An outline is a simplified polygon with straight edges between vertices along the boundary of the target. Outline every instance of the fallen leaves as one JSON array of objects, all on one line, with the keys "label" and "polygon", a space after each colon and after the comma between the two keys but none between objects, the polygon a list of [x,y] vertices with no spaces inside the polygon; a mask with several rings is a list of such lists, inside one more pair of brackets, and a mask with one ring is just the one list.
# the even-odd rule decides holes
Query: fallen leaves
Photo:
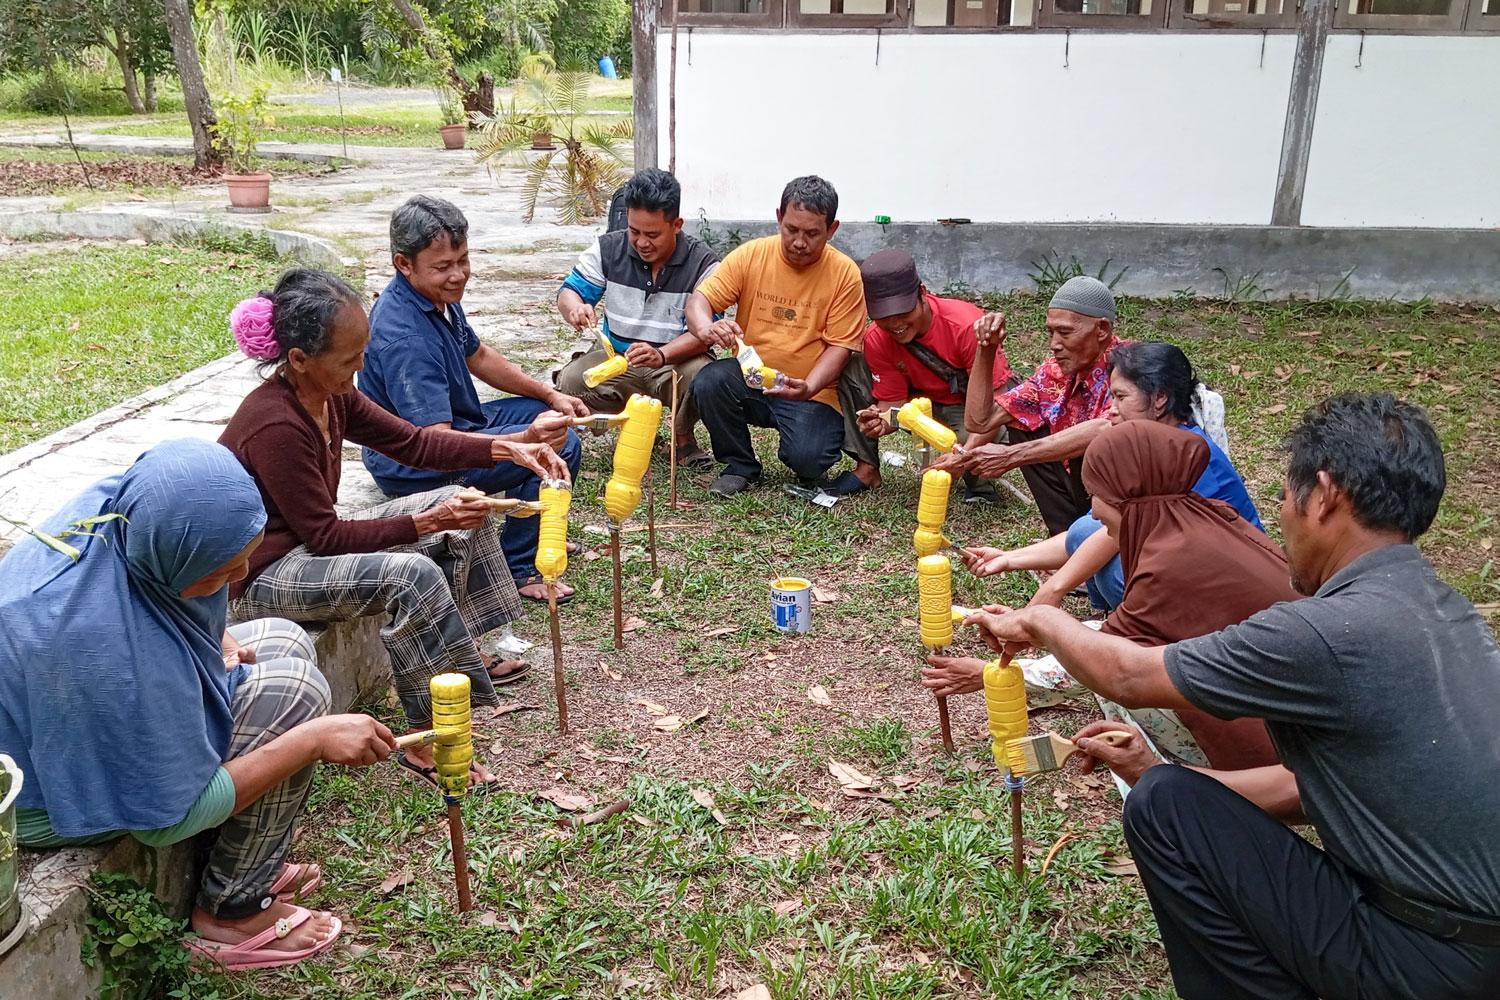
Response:
[{"label": "fallen leaves", "polygon": [[666,715],[656,719],[653,724],[656,729],[663,732],[674,732],[687,726],[693,725],[706,719],[710,713],[710,709],[706,707],[693,716],[683,719],[675,715]]},{"label": "fallen leaves", "polygon": [[832,603],[838,600],[840,596],[838,592],[831,588],[824,588],[816,586],[811,588],[811,595],[814,602],[822,604]]},{"label": "fallen leaves", "polygon": [[832,703],[830,695],[824,687],[820,685],[813,685],[808,689],[807,694],[808,700],[821,707],[828,708],[832,707]]},{"label": "fallen leaves", "polygon": [[840,782],[841,790],[847,794],[851,791],[869,791],[876,786],[878,779],[867,776],[851,766],[842,763],[836,760],[830,759],[828,767],[829,773]]},{"label": "fallen leaves", "polygon": [[413,882],[415,878],[414,874],[409,870],[403,870],[389,876],[381,882],[378,891],[383,895],[388,896]]},{"label": "fallen leaves", "polygon": [[639,698],[633,703],[644,708],[648,714],[655,716],[663,716],[668,714],[668,709],[664,706],[645,698]]},{"label": "fallen leaves", "polygon": [[655,598],[659,598],[663,595],[664,578],[658,577],[653,582],[650,588],[649,593],[650,597]]},{"label": "fallen leaves", "polygon": [[733,1000],[772,1000],[772,995],[765,984],[756,984],[741,991],[734,996]]},{"label": "fallen leaves", "polygon": [[1105,855],[1103,866],[1103,870],[1108,873],[1120,877],[1138,877],[1139,873],[1136,863],[1133,859],[1124,856],[1110,853]]},{"label": "fallen leaves", "polygon": [[713,628],[705,632],[706,637],[712,638],[735,633],[741,630],[741,626],[728,626]]},{"label": "fallen leaves", "polygon": [[597,663],[602,674],[611,681],[619,681],[623,679],[623,675],[609,666],[606,661],[601,659]]},{"label": "fallen leaves", "polygon": [[795,911],[801,907],[801,899],[787,899],[776,903],[773,907],[773,912],[780,916],[786,916]]},{"label": "fallen leaves", "polygon": [[704,808],[712,810],[716,805],[716,801],[713,795],[706,789],[696,788],[691,790],[690,795],[696,803]]},{"label": "fallen leaves", "polygon": [[527,711],[540,710],[539,706],[516,702],[508,702],[496,706],[491,713],[491,718],[497,718],[504,715],[522,711]]},{"label": "fallen leaves", "polygon": [[636,616],[626,616],[622,624],[622,632],[627,633],[649,626],[649,622]]},{"label": "fallen leaves", "polygon": [[537,796],[552,803],[560,809],[567,812],[572,812],[584,809],[591,805],[592,801],[589,797],[572,793],[558,786],[550,786],[536,792]]}]

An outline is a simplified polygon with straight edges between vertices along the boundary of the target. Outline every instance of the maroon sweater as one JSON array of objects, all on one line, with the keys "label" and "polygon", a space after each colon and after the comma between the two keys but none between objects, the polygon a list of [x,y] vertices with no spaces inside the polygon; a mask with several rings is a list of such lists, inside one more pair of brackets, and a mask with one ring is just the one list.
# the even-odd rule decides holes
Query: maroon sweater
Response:
[{"label": "maroon sweater", "polygon": [[301,543],[317,556],[372,552],[418,540],[413,516],[354,520],[340,519],[335,511],[344,439],[373,449],[410,467],[437,470],[460,470],[492,466],[490,442],[484,438],[440,429],[419,429],[375,404],[357,390],[330,398],[327,405],[330,440],[326,444],[321,430],[281,375],[273,376],[246,396],[218,441],[231,450],[256,481],[268,516],[263,544],[251,555],[248,577],[231,585],[230,596],[236,599],[260,572]]}]

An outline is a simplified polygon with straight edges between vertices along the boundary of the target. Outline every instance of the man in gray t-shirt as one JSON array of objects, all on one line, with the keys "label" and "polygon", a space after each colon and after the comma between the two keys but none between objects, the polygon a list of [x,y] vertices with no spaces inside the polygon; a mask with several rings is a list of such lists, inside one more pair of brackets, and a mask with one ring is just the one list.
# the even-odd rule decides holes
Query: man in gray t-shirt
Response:
[{"label": "man in gray t-shirt", "polygon": [[[1279,604],[1221,632],[1154,649],[1092,632],[1053,607],[980,617],[986,639],[997,648],[1045,645],[1083,685],[1127,707],[1198,708],[1221,718],[1263,718],[1282,765],[1227,773],[1160,765],[1139,735],[1118,749],[1088,737],[1121,724],[1097,723],[1081,732],[1078,746],[1134,786],[1125,807],[1125,831],[1150,897],[1180,996],[1196,998],[1493,998],[1500,995],[1500,738],[1500,647],[1474,606],[1439,580],[1412,542],[1431,526],[1446,482],[1439,438],[1419,409],[1380,394],[1336,396],[1311,410],[1291,435],[1281,525],[1294,586],[1311,599]],[[1324,846],[1320,851],[1281,824],[1311,821]],[[1095,507],[1108,529],[1119,517]]]}]

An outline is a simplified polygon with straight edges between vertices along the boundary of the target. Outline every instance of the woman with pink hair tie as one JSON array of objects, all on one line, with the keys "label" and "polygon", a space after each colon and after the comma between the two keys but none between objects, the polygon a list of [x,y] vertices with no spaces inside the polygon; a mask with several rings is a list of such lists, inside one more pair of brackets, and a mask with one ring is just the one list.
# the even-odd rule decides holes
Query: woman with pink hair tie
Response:
[{"label": "woman with pink hair tie", "polygon": [[[548,479],[569,480],[568,468],[553,448],[553,437],[566,433],[567,417],[543,415],[526,433],[499,436],[415,427],[374,404],[354,387],[369,339],[367,315],[357,293],[335,275],[299,268],[283,274],[275,289],[239,303],[230,314],[231,330],[240,349],[268,369],[268,378],[245,398],[220,439],[255,479],[268,515],[265,542],[250,559],[247,578],[231,586],[231,616],[240,620],[276,616],[302,623],[336,622],[374,614],[384,619],[380,635],[391,661],[395,685],[412,731],[430,728],[429,678],[452,670],[470,676],[476,705],[497,705],[494,686],[522,679],[529,667],[524,662],[487,660],[478,647],[484,635],[517,617],[521,606],[487,503],[457,499],[458,486],[448,486],[386,503],[352,517],[342,517],[336,509],[346,439],[418,468],[463,470],[501,461],[518,462]],[[430,783],[434,774],[431,746],[408,749],[399,762]],[[488,784],[495,776],[476,763],[473,780]]]}]

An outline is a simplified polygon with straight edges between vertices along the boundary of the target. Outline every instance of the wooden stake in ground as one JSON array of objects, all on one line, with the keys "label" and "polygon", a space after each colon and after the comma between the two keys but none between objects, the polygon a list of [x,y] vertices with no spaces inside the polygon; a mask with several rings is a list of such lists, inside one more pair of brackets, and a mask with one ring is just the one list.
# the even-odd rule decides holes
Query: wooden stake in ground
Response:
[{"label": "wooden stake in ground", "polygon": [[611,524],[609,528],[611,539],[611,551],[613,571],[613,601],[614,647],[617,651],[623,648],[622,572],[621,539],[621,525]]},{"label": "wooden stake in ground", "polygon": [[549,613],[549,623],[553,653],[554,686],[559,718],[559,732],[565,735],[569,732],[561,633],[555,583],[548,581],[547,586]]},{"label": "wooden stake in ground", "polygon": [[[942,744],[946,752],[951,756],[956,752],[952,737],[947,700],[947,696],[939,695],[936,699],[939,718]],[[947,649],[935,651],[940,655],[947,655]]]},{"label": "wooden stake in ground", "polygon": [[460,800],[467,793],[473,759],[471,719],[471,682],[466,674],[444,673],[431,678],[429,686],[436,744],[434,754],[437,783],[446,801],[460,912],[472,910],[464,831]]},{"label": "wooden stake in ground", "polygon": [[[1006,785],[1010,790],[1012,857],[1012,871],[1015,877],[1019,879],[1025,875],[1024,840],[1022,832],[1022,800],[1025,784],[1025,778],[1007,776]],[[1016,782],[1012,788],[1012,781]]]},{"label": "wooden stake in ground", "polygon": [[[678,509],[677,486],[677,435],[675,430],[676,420],[678,413],[679,373],[674,368],[671,379],[671,408],[672,424],[669,451],[669,508],[674,511]],[[674,48],[675,46],[675,7],[674,9]]]},{"label": "wooden stake in ground", "polygon": [[[953,626],[951,592],[951,564],[947,555],[934,555],[919,557],[917,564],[917,577],[919,601],[919,625],[923,645],[937,655],[946,655],[953,640]],[[938,695],[936,699],[943,745],[946,752],[952,756],[955,752],[951,731],[946,696]]]},{"label": "wooden stake in ground", "polygon": [[646,476],[646,497],[648,512],[648,543],[651,567],[651,575],[653,580],[658,576],[658,563],[656,533],[654,495],[654,478],[648,469]]}]

